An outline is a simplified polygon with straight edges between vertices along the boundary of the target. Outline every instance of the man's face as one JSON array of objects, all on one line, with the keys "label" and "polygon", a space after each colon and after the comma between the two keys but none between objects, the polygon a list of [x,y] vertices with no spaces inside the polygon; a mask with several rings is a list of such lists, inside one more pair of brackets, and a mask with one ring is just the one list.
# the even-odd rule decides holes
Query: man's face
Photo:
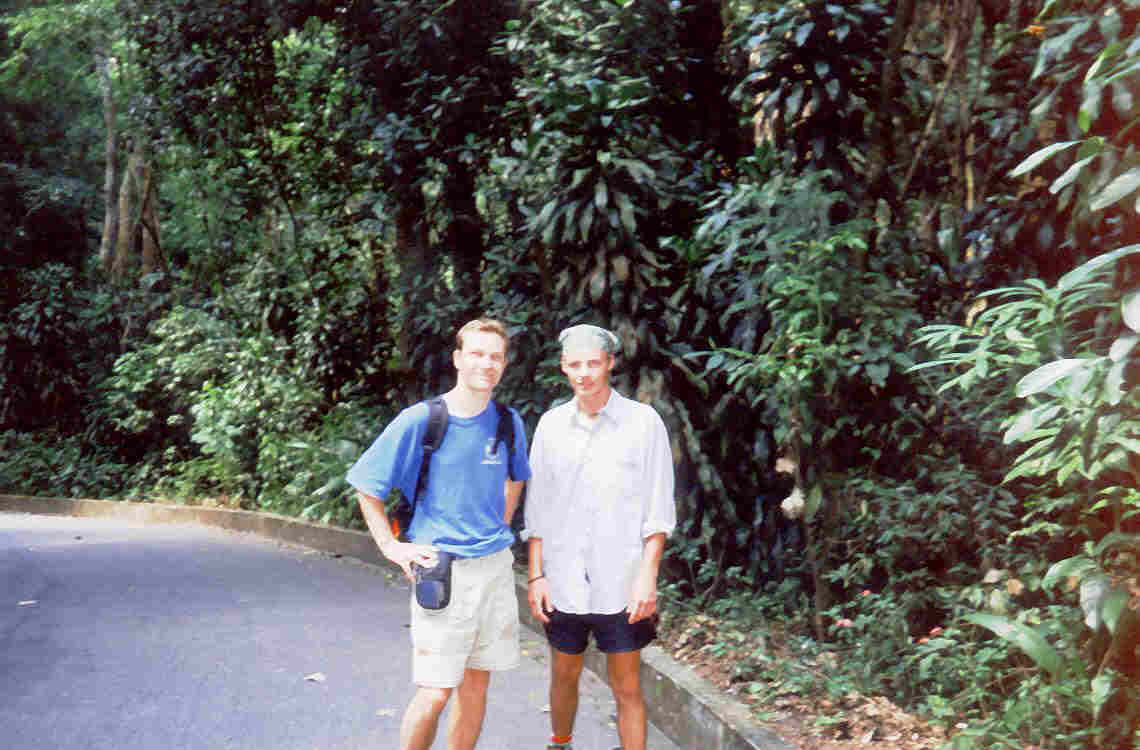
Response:
[{"label": "man's face", "polygon": [[506,365],[506,343],[499,334],[483,331],[471,331],[463,335],[463,349],[453,351],[453,360],[460,383],[469,390],[476,392],[489,392],[498,384]]},{"label": "man's face", "polygon": [[600,349],[591,350],[572,350],[563,353],[561,360],[561,369],[567,377],[575,395],[581,398],[590,398],[606,391],[609,387],[610,375],[614,364],[612,355]]}]

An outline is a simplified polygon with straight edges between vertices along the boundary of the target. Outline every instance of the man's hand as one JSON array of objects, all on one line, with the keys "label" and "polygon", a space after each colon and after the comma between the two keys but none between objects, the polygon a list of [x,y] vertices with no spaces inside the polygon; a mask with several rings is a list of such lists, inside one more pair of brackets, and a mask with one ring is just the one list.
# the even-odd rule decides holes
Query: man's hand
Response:
[{"label": "man's hand", "polygon": [[414,581],[411,564],[416,563],[423,567],[434,567],[438,561],[437,549],[432,546],[412,543],[406,543],[393,540],[380,547],[382,554],[388,559],[401,567],[409,581]]},{"label": "man's hand", "polygon": [[548,614],[553,612],[553,607],[550,601],[549,586],[547,579],[543,576],[533,581],[528,584],[528,600],[532,614],[539,620],[545,624],[550,622]]},{"label": "man's hand", "polygon": [[629,616],[627,621],[631,624],[652,617],[657,611],[657,593],[656,576],[653,572],[641,569],[634,579],[630,601],[628,606]]}]

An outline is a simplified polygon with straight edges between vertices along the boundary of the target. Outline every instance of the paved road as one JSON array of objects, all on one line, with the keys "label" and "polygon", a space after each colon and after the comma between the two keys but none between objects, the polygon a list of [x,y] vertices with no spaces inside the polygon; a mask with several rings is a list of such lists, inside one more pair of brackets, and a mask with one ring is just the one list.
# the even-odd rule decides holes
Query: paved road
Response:
[{"label": "paved road", "polygon": [[[8,750],[216,750],[319,750],[395,748],[400,718],[411,693],[407,585],[388,570],[254,537],[191,525],[141,525],[111,520],[0,513],[0,746]],[[536,750],[548,739],[545,644],[524,627],[522,667],[493,679],[480,750]],[[610,750],[618,745],[609,690],[592,674],[585,674],[575,745],[580,750]],[[650,750],[678,750],[676,746],[651,727]],[[447,746],[441,735],[433,747]]]}]

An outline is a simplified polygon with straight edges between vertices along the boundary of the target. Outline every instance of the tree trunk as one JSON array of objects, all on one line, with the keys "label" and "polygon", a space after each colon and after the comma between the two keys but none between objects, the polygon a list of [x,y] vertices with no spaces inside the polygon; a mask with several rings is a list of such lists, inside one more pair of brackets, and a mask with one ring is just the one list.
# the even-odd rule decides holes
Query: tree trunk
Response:
[{"label": "tree trunk", "polygon": [[400,267],[400,278],[404,302],[395,340],[396,346],[405,361],[410,361],[413,346],[409,336],[412,332],[408,319],[412,311],[421,303],[434,298],[436,289],[427,225],[426,203],[422,191],[418,187],[404,192],[396,211],[396,249]]},{"label": "tree trunk", "polygon": [[396,244],[403,276],[406,281],[410,281],[417,276],[431,276],[431,255],[427,227],[426,202],[421,192],[417,189],[412,191],[400,202],[396,217]]},{"label": "tree trunk", "polygon": [[934,135],[944,100],[959,74],[959,69],[966,57],[976,16],[977,6],[976,0],[971,0],[965,3],[965,8],[956,8],[957,12],[954,22],[950,25],[948,42],[943,61],[946,66],[946,72],[940,84],[923,131],[911,159],[911,163],[899,189],[898,194],[904,198],[910,195],[910,186],[925,155],[925,151]]},{"label": "tree trunk", "polygon": [[141,272],[144,275],[158,271],[167,271],[168,269],[162,250],[159,227],[156,209],[158,198],[157,178],[153,164],[149,159],[141,159],[139,165],[140,176],[138,181],[143,186],[139,198],[142,203],[140,223],[142,228]]},{"label": "tree trunk", "polygon": [[[888,40],[888,47],[884,52],[879,85],[879,100],[874,114],[873,134],[874,154],[871,170],[866,179],[867,192],[862,212],[864,216],[873,217],[879,213],[879,200],[886,200],[892,215],[887,220],[888,224],[898,220],[902,215],[902,201],[906,198],[890,186],[890,166],[896,162],[895,122],[902,83],[901,69],[904,46],[915,18],[917,0],[898,0]],[[856,266],[865,270],[873,249],[857,252]]]},{"label": "tree trunk", "polygon": [[98,62],[103,103],[105,131],[105,160],[104,193],[105,214],[100,247],[99,262],[104,273],[110,273],[117,245],[118,215],[118,201],[116,197],[116,188],[118,181],[118,138],[116,124],[116,113],[109,67],[113,64],[111,58],[101,57]]},{"label": "tree trunk", "polygon": [[1131,750],[1136,732],[1140,730],[1140,660],[1137,656],[1137,645],[1140,641],[1140,614],[1126,605],[1121,613],[1110,645],[1098,668],[1097,677],[1108,676],[1112,681],[1112,687],[1109,695],[1096,713],[1095,724],[1101,731],[1095,746],[1103,750]]},{"label": "tree trunk", "polygon": [[142,141],[136,138],[123,174],[118,195],[118,228],[115,254],[111,267],[111,278],[118,283],[123,283],[136,262],[136,242],[140,247],[138,263],[140,272],[144,274],[167,269],[162,252],[156,211],[157,195],[154,172]]},{"label": "tree trunk", "polygon": [[111,266],[111,277],[116,282],[122,282],[132,262],[134,238],[136,228],[132,219],[132,197],[135,192],[135,175],[140,157],[140,152],[137,143],[131,152],[120,182],[118,197],[118,228],[115,253]]},{"label": "tree trunk", "polygon": [[477,316],[481,306],[480,279],[480,267],[487,250],[485,242],[483,222],[476,205],[476,186],[474,173],[458,159],[452,159],[448,166],[450,172],[445,195],[451,215],[451,221],[446,234],[446,249],[450,253],[455,273],[455,293],[458,298],[468,301],[470,308],[467,314],[471,317]]}]

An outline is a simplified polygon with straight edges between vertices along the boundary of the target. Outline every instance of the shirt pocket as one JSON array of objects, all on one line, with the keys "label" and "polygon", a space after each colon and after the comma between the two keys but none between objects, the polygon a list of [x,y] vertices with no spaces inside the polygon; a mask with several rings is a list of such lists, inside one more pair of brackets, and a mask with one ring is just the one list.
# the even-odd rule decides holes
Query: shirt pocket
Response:
[{"label": "shirt pocket", "polygon": [[642,476],[642,460],[639,452],[628,448],[616,449],[609,453],[605,462],[605,482],[612,490],[626,494],[634,493],[639,494],[642,489],[638,486]]},{"label": "shirt pocket", "polygon": [[606,463],[605,482],[613,509],[615,522],[623,537],[639,539],[646,488],[644,487],[642,459],[639,452],[627,448],[622,450],[614,450]]}]

